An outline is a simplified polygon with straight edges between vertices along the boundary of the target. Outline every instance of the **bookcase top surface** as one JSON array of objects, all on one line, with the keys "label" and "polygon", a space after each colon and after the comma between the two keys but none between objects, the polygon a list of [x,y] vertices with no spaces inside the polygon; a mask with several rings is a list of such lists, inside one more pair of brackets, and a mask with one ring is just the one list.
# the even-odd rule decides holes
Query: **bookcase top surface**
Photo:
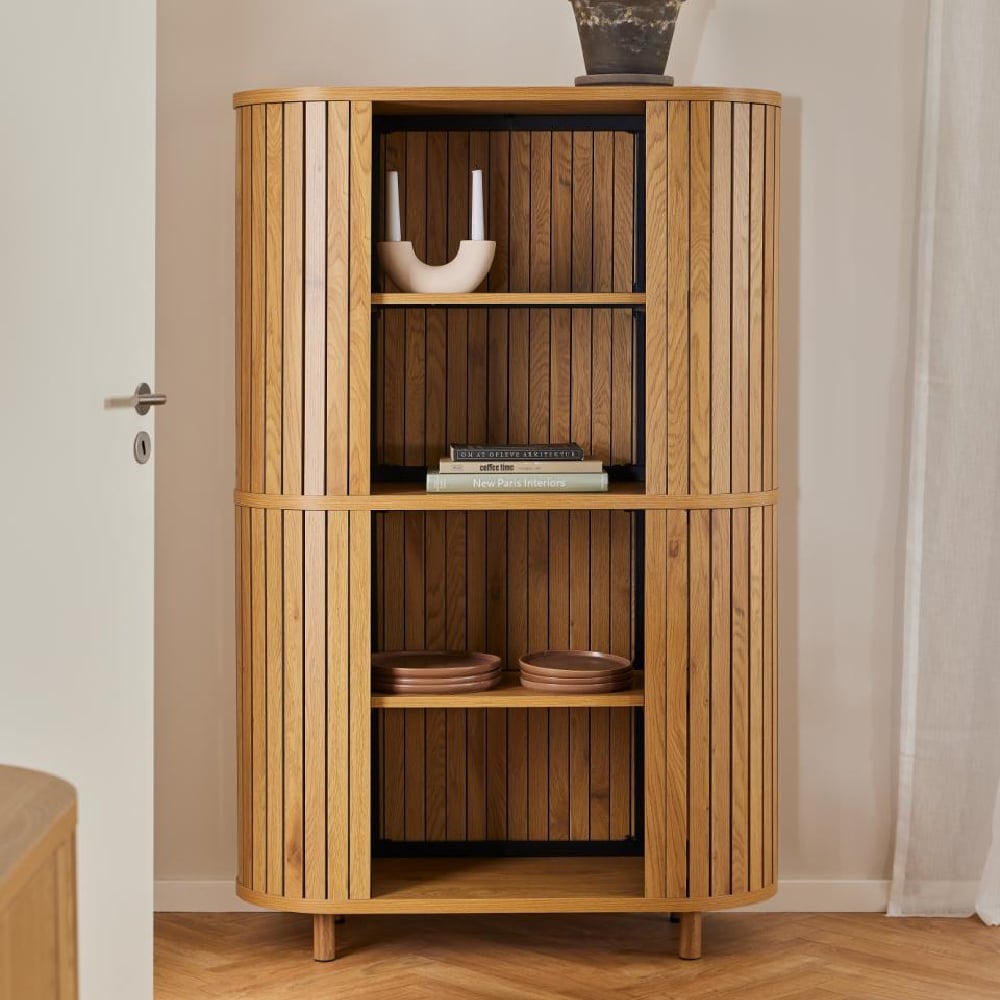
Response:
[{"label": "bookcase top surface", "polygon": [[726,101],[781,106],[782,98],[778,92],[758,89],[648,86],[589,86],[585,87],[495,87],[349,88],[309,87],[260,89],[237,92],[233,99],[234,107],[272,103],[316,101],[372,101],[378,114],[448,114],[489,113],[493,108],[502,113],[595,114],[633,114],[642,112],[647,101]]}]

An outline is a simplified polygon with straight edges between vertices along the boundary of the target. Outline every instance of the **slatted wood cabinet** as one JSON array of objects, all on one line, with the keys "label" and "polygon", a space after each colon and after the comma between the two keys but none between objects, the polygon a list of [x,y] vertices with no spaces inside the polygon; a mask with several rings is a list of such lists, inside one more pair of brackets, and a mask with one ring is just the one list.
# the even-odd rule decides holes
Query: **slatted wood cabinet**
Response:
[{"label": "slatted wood cabinet", "polygon": [[[701,912],[751,903],[774,894],[776,875],[775,695],[776,283],[780,98],[771,92],[667,88],[276,90],[237,94],[236,174],[238,893],[258,905],[315,914],[317,958],[333,958],[333,915],[357,912],[653,911],[681,913],[681,955],[699,955]],[[606,494],[427,494],[422,475],[457,440],[503,443],[575,440],[612,470]],[[404,236],[429,263],[443,263],[469,234],[469,170],[484,170],[487,236],[497,241],[496,260],[482,288],[469,295],[406,295],[386,284],[372,258],[382,228],[381,177],[400,170]],[[436,696],[372,694],[371,651],[403,648],[473,648],[501,655],[510,679],[486,694]],[[592,648],[630,656],[639,668],[632,691],[581,696],[534,694],[517,686],[518,657],[543,648]]]}]

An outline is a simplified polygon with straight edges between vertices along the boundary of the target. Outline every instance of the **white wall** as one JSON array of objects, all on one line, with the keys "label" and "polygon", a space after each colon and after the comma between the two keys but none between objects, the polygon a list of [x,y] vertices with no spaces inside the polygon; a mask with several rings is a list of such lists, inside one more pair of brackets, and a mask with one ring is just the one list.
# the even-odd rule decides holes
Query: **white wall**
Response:
[{"label": "white wall", "polygon": [[[900,553],[913,239],[926,0],[690,0],[680,19],[670,70],[684,84],[765,86],[783,91],[780,443],[781,873],[785,879],[882,880],[888,875],[894,809]],[[161,0],[159,7],[159,107],[158,370],[176,408],[161,435],[158,483],[157,718],[157,877],[162,880],[229,880],[234,870],[234,759],[232,550],[233,352],[233,90],[275,85],[565,84],[583,70],[569,4],[563,0],[469,0],[334,2],[330,0]]]}]

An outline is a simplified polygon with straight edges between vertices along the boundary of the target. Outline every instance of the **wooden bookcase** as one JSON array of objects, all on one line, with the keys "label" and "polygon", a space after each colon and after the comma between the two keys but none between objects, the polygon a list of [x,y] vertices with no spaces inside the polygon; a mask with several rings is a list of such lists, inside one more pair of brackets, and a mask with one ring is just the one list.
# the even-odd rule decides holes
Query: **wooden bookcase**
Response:
[{"label": "wooden bookcase", "polygon": [[[256,905],[315,914],[317,958],[333,958],[333,915],[363,912],[675,912],[681,914],[681,955],[700,955],[701,912],[767,899],[776,887],[775,448],[779,95],[760,91],[666,88],[332,90],[314,88],[237,94],[236,174],[238,894]],[[608,494],[426,494],[421,479],[451,441],[527,442],[572,439],[613,470]],[[400,170],[404,237],[432,264],[449,259],[468,230],[468,182],[470,168],[484,170],[488,234],[499,246],[485,286],[469,295],[409,295],[385,286],[372,254],[382,226],[379,192],[385,169]],[[469,696],[372,695],[369,664],[373,649],[459,647],[497,653],[512,673],[498,689]],[[632,690],[609,695],[547,696],[518,687],[517,658],[531,649],[597,648],[632,657],[639,669]]]}]

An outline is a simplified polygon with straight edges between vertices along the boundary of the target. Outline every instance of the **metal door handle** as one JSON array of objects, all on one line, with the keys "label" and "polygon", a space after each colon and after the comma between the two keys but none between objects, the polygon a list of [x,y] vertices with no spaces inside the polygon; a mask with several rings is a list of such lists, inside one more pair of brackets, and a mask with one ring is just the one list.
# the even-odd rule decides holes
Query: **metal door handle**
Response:
[{"label": "metal door handle", "polygon": [[153,393],[147,383],[140,383],[136,389],[133,398],[134,407],[136,412],[141,415],[145,415],[152,406],[161,406],[167,404],[167,395],[160,393]]}]

